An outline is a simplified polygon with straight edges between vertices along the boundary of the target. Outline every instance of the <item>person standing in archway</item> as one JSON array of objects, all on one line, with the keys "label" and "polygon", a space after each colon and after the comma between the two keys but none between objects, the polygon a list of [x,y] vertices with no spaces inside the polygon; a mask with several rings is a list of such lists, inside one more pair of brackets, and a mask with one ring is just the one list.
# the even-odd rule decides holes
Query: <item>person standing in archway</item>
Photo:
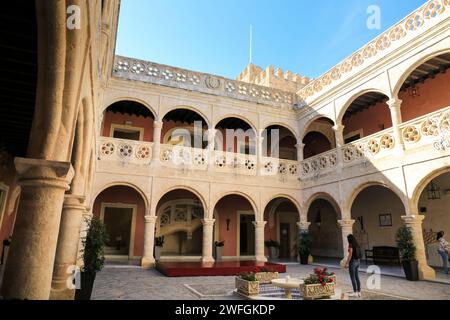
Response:
[{"label": "person standing in archway", "polygon": [[348,244],[349,242],[348,251],[348,255],[347,260],[345,264],[345,268],[350,270],[349,271],[353,289],[353,293],[349,294],[350,297],[361,297],[361,283],[359,278],[359,274],[360,260],[362,256],[361,249],[355,237],[351,234],[347,236]]},{"label": "person standing in archway", "polygon": [[438,253],[441,255],[443,262],[444,273],[449,274],[448,264],[450,261],[450,244],[446,241],[444,237],[445,233],[441,231],[437,233],[437,241],[439,242],[439,246]]}]

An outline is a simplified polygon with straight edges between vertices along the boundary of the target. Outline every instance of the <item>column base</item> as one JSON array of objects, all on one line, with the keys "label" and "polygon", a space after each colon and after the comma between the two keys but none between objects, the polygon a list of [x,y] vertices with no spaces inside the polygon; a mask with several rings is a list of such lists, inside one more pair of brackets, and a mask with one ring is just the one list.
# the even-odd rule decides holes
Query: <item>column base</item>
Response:
[{"label": "column base", "polygon": [[75,290],[73,289],[60,289],[62,290],[51,289],[49,300],[74,300],[75,298]]},{"label": "column base", "polygon": [[434,269],[427,265],[419,265],[419,279],[422,280],[433,280],[436,278],[436,274]]},{"label": "column base", "polygon": [[141,259],[141,268],[144,269],[150,269],[154,267],[156,263],[154,258],[145,258],[145,257]]},{"label": "column base", "polygon": [[264,263],[268,261],[268,259],[264,256],[257,256],[256,258],[256,262],[259,263]]},{"label": "column base", "polygon": [[202,257],[202,258],[201,262],[204,263],[214,263],[215,261],[216,260],[212,257]]}]

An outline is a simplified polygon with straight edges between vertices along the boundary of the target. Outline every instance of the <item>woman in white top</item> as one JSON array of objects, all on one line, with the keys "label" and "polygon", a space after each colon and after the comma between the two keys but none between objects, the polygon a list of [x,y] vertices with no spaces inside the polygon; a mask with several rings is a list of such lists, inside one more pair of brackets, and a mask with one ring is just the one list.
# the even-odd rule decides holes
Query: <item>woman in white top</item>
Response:
[{"label": "woman in white top", "polygon": [[448,264],[450,261],[450,244],[445,240],[443,231],[441,231],[437,233],[437,240],[439,243],[439,247],[438,251],[441,256],[442,257],[444,270],[446,274],[449,274]]}]

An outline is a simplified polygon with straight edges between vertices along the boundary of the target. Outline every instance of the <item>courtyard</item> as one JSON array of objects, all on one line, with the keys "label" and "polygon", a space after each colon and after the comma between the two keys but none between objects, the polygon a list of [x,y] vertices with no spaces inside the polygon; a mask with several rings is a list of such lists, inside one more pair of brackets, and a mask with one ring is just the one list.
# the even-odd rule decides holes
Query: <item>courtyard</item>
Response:
[{"label": "courtyard", "polygon": [[[154,269],[146,270],[134,265],[107,264],[103,270],[97,274],[92,295],[92,300],[239,300],[240,298],[233,293],[234,287],[234,277],[193,277],[173,278],[165,277]],[[361,298],[349,298],[359,300],[448,300],[450,296],[450,285],[443,283],[423,281],[417,282],[410,282],[400,277],[388,276],[381,276],[381,290],[367,290],[366,282],[369,276],[365,272],[360,272],[363,289]],[[288,263],[287,272],[279,277],[303,278],[313,271],[314,265],[303,266],[296,263]],[[330,268],[330,271],[335,272],[337,276],[337,287],[344,292],[351,292],[351,282],[347,271],[337,268]]]}]

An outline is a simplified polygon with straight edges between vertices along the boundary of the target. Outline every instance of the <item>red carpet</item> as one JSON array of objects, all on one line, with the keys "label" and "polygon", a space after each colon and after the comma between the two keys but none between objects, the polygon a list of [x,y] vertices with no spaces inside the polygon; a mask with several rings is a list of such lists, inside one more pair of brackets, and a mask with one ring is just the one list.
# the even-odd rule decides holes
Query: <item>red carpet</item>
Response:
[{"label": "red carpet", "polygon": [[201,276],[231,276],[246,272],[250,272],[255,271],[256,268],[265,268],[272,272],[286,273],[286,266],[281,264],[267,263],[257,263],[253,261],[226,261],[215,263],[212,265],[204,265],[200,262],[160,262],[156,264],[156,269],[167,277],[178,277]]}]

